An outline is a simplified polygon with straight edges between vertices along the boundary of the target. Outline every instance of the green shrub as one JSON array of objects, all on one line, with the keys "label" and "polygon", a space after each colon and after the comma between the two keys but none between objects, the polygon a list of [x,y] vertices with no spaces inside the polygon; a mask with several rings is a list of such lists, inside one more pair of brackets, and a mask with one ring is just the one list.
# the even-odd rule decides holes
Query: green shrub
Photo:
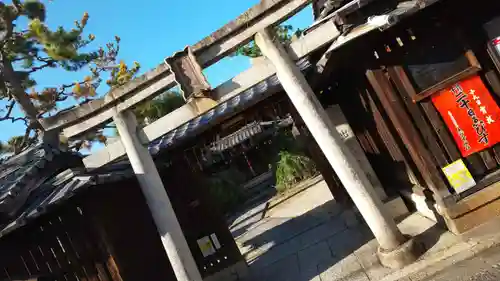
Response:
[{"label": "green shrub", "polygon": [[314,175],[318,173],[317,172],[314,162],[308,157],[298,153],[297,153],[284,150],[279,153],[279,159],[277,164],[276,173],[276,188],[278,192],[282,192],[286,190],[297,183]]}]

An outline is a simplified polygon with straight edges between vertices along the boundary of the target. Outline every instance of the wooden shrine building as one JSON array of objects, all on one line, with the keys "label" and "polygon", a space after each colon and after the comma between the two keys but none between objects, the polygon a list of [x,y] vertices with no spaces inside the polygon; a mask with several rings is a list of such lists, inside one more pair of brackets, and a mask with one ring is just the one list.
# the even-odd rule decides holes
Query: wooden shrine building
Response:
[{"label": "wooden shrine building", "polygon": [[[344,138],[351,141],[360,161],[372,184],[380,189],[379,195],[403,196],[409,205],[429,218],[441,222],[455,233],[463,233],[500,215],[500,3],[496,0],[485,0],[475,3],[463,0],[401,0],[305,1],[264,1],[234,21],[180,54],[181,62],[174,68],[164,64],[102,98],[42,120],[42,125],[48,130],[60,130],[70,138],[104,125],[121,112],[176,85],[182,78],[183,71],[196,74],[248,41],[263,28],[280,23],[307,5],[313,3],[316,22],[287,48],[290,57],[305,76],[323,106],[332,112],[331,118]],[[0,190],[0,280],[20,280],[37,277],[49,280],[176,280],[146,201],[125,157],[127,152],[123,142],[118,141],[85,158],[38,145],[2,163]],[[256,133],[271,122],[279,123],[290,117],[306,143],[334,195],[349,204],[345,191],[303,122],[288,100],[271,64],[266,60],[212,90],[200,77],[186,97],[186,105],[142,128],[137,128],[136,139],[146,146],[153,157],[198,270],[205,280],[214,280],[223,274],[236,280],[244,274],[246,265],[229,232],[222,216],[199,180],[200,148],[224,149],[236,143],[233,137]],[[285,108],[263,118],[262,108],[274,108],[283,103]],[[197,64],[183,64],[183,58],[196,60]],[[339,125],[335,116],[344,116],[346,121]],[[52,160],[45,162],[48,152]]]},{"label": "wooden shrine building", "polygon": [[[81,157],[72,153],[46,149],[36,146],[4,162],[1,167],[5,173],[2,182],[2,191],[5,196],[0,206],[17,205],[21,207],[10,209],[10,213],[2,212],[0,236],[0,280],[76,280],[114,281],[125,280],[176,280],[169,262],[160,242],[157,231],[135,177],[128,163],[117,163],[98,171],[89,173],[82,170]],[[244,273],[246,265],[216,206],[211,205],[200,183],[196,183],[197,177],[189,174],[189,163],[177,157],[175,166],[160,162],[162,179],[171,185],[168,191],[187,240],[202,275],[208,277],[228,267]],[[67,170],[67,164],[74,167]],[[212,241],[207,247],[207,241]]]},{"label": "wooden shrine building", "polygon": [[[478,4],[467,1],[441,1],[385,30],[372,32],[342,48],[328,52],[329,60],[324,64],[321,76],[314,85],[324,105],[338,104],[346,116],[366,154],[388,193],[396,192],[407,195],[419,209],[435,220],[444,219],[449,229],[456,233],[462,233],[500,214],[499,187],[500,150],[497,139],[500,135],[500,102],[499,42],[500,30],[500,3],[496,1],[484,1]],[[374,12],[367,7],[358,17]],[[373,9],[383,9],[383,5],[373,5]],[[406,9],[405,3],[399,3],[400,9]]]}]

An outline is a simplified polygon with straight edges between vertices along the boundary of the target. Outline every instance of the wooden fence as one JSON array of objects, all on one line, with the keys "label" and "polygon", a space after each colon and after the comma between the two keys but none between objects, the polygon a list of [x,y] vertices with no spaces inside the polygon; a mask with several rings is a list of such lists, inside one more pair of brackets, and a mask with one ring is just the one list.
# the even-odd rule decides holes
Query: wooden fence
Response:
[{"label": "wooden fence", "polygon": [[99,281],[118,280],[112,278],[112,259],[102,248],[98,236],[94,231],[94,227],[90,224],[88,216],[84,213],[81,207],[68,205],[60,208],[58,212],[51,215],[47,215],[19,231],[15,231],[2,239],[0,243],[0,280],[23,280],[35,277],[41,278],[41,280],[80,280]]}]

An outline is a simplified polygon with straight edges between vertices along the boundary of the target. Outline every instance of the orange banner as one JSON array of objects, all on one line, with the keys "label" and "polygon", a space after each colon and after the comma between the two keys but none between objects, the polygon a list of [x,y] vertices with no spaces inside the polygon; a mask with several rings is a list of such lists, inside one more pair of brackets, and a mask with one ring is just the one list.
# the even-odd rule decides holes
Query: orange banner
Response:
[{"label": "orange banner", "polygon": [[466,157],[472,154],[485,149],[494,145],[500,141],[500,109],[479,76],[478,75],[465,79],[442,91],[437,94],[432,96],[432,102],[440,113],[453,136],[461,152],[462,156]]}]

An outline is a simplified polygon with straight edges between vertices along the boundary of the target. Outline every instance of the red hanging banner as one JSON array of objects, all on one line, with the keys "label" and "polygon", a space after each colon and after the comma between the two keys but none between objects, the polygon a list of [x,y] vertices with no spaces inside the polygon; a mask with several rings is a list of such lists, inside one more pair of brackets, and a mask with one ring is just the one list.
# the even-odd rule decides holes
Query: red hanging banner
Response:
[{"label": "red hanging banner", "polygon": [[500,108],[494,100],[479,76],[478,75],[465,79],[442,91],[432,96],[432,102],[440,113],[458,145],[462,155],[465,157],[494,145],[500,141]]}]

